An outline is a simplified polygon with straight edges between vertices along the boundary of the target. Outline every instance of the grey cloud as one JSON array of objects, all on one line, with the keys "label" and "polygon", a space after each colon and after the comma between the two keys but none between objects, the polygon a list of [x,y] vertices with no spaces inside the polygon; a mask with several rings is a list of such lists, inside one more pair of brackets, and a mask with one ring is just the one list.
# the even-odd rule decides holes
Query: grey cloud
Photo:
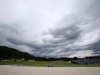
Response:
[{"label": "grey cloud", "polygon": [[17,36],[21,34],[20,29],[15,28],[17,27],[7,25],[5,24],[0,24],[0,41],[1,39],[0,43],[1,41],[0,46],[2,44],[6,44],[6,39],[10,37],[19,37]]},{"label": "grey cloud", "polygon": [[94,51],[94,55],[100,54],[100,38],[98,41],[92,44],[88,45],[88,49],[90,49]]},{"label": "grey cloud", "polygon": [[72,26],[64,28],[58,29],[55,31],[56,30],[52,31],[53,30],[50,31],[51,35],[52,35],[56,38],[60,38],[70,40],[72,40],[77,38],[81,32],[80,28],[76,26],[72,25]]},{"label": "grey cloud", "polygon": [[[95,1],[90,0],[84,1],[85,0],[79,1],[81,0],[76,0],[74,5],[73,2],[75,0],[71,0],[72,4],[71,2],[72,7],[68,7],[64,5],[68,5],[67,4],[63,5],[65,6],[61,5],[59,1],[57,6],[59,6],[59,4],[62,6],[60,9],[56,9],[60,7],[54,7],[56,8],[51,11],[51,9],[50,5],[47,7],[50,7],[50,11],[49,8],[47,11],[44,7],[48,4],[42,4],[40,8],[36,5],[34,5],[27,1],[28,2],[23,2],[23,1],[16,3],[16,1],[14,2],[8,3],[8,8],[11,12],[12,13],[8,12],[8,16],[7,17],[7,12],[1,14],[0,12],[0,15],[2,15],[2,18],[0,18],[0,45],[4,45],[12,47],[13,46],[14,48],[21,49],[21,51],[25,51],[30,53],[31,54],[36,56],[49,57],[67,57],[76,54],[81,51],[88,51],[88,50],[92,52],[93,50],[93,54],[90,53],[90,55],[100,55],[100,40],[99,38],[95,43],[95,41],[92,41],[92,44],[90,38],[91,40],[93,37],[98,37],[100,36],[95,36],[96,34],[100,35],[100,8],[99,10],[100,5],[100,1],[98,0],[93,0]],[[18,9],[14,12],[13,12],[15,9],[12,10],[11,7],[13,8],[12,4],[14,3],[21,5],[18,3],[23,3],[24,7],[28,7],[25,9],[22,5],[22,8],[18,7],[18,5],[13,6]],[[40,35],[42,30],[46,31],[44,32],[47,34]],[[6,8],[7,7],[1,9],[1,6],[0,9],[4,12],[3,9],[6,11],[8,9]],[[53,27],[47,25],[53,24],[54,23]],[[37,10],[35,7],[36,6],[39,8]],[[10,15],[14,16],[10,18],[9,16]],[[62,7],[66,7],[66,10],[65,8],[63,9]],[[67,8],[70,9],[72,10],[68,10],[67,10]],[[52,19],[56,21],[53,21],[51,22]],[[18,12],[17,14],[16,12],[17,10]],[[69,11],[69,15],[67,12]],[[45,28],[47,31],[44,30]],[[68,2],[66,1],[65,1],[66,3]],[[27,6],[25,6],[25,5],[29,5]],[[43,10],[40,9],[43,8]],[[47,37],[49,39],[46,39]],[[85,55],[83,54],[82,54],[83,56]],[[61,2],[63,3],[62,0]],[[52,1],[51,4],[53,3]],[[32,11],[34,10],[35,12]],[[60,18],[59,20],[57,19]],[[87,41],[89,42],[84,42]],[[78,43],[80,44],[75,44]],[[83,45],[86,44],[88,45]],[[33,0],[32,2],[34,2]],[[36,3],[38,3],[37,1]],[[23,7],[23,11],[22,9]],[[41,10],[41,14],[40,12]],[[4,16],[5,14],[5,18]],[[45,36],[46,38],[44,38]],[[97,38],[93,38],[95,39]],[[88,41],[89,39],[90,41]],[[33,10],[30,10],[31,9]],[[56,19],[58,20],[55,20]],[[56,22],[56,25],[55,23]],[[49,35],[51,36],[48,36]]]},{"label": "grey cloud", "polygon": [[78,39],[80,36],[81,31],[82,33],[82,29],[78,26],[80,22],[77,20],[77,16],[75,16],[74,14],[70,14],[65,17],[62,18],[64,19],[59,22],[61,23],[59,23],[54,27],[56,28],[50,29],[48,34],[52,35],[53,37],[54,38],[59,40],[54,41],[56,40],[49,40],[49,42],[58,44],[59,43],[66,43],[64,44],[68,43],[69,45],[69,41],[71,43]]},{"label": "grey cloud", "polygon": [[[92,35],[91,33],[94,31],[96,31],[100,28],[98,28],[100,23],[99,24],[100,20],[100,15],[99,17],[100,10],[98,8],[100,5],[100,1],[94,1],[94,3],[93,1],[89,7],[88,5],[88,9],[87,7],[84,14],[85,15],[87,16],[81,16],[83,15],[79,13],[78,15],[77,13],[75,17],[72,17],[73,15],[68,15],[68,17],[66,16],[64,20],[59,24],[58,24],[58,28],[57,26],[53,29],[52,29],[49,31],[50,35],[54,36],[52,37],[57,39],[61,38],[61,39],[55,42],[51,41],[48,40],[48,41],[54,43],[52,44],[57,43],[55,44],[63,43],[62,45],[64,46],[59,46],[60,48],[58,49],[62,48],[60,52],[60,53],[65,52],[69,52],[74,51],[72,52],[85,51],[90,50],[94,52],[93,55],[97,54],[95,53],[100,54],[98,53],[100,50],[99,46],[100,48],[99,44],[100,45],[99,39],[96,43],[90,44],[88,45],[90,46],[85,46],[81,47],[77,46],[75,47],[73,43],[78,41],[84,38],[85,37],[84,35],[88,33],[90,33]],[[72,47],[66,48],[64,47],[70,44],[72,44]],[[80,18],[84,17],[84,19],[87,19],[82,21],[82,19],[80,20],[78,20],[80,16]],[[82,25],[82,23],[87,25],[84,26],[85,28],[82,28],[81,23]],[[83,23],[87,21],[88,21],[88,23]],[[96,34],[98,34],[99,31],[100,34],[100,32],[99,30]],[[72,21],[74,20],[77,22]],[[60,24],[61,27],[59,27]],[[89,28],[86,28],[87,26]],[[70,41],[69,42],[69,43],[66,42]],[[71,18],[69,17],[71,16]]]}]

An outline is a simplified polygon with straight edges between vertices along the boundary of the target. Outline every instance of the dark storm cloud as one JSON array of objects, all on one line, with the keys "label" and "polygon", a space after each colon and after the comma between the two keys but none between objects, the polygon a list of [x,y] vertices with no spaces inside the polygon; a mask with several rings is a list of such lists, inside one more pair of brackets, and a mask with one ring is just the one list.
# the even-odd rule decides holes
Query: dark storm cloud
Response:
[{"label": "dark storm cloud", "polygon": [[[69,20],[67,22],[66,17],[65,19],[62,23],[61,25],[63,26],[64,23],[67,27],[63,27],[59,28],[61,27],[50,30],[50,34],[53,35],[54,38],[60,38],[68,40],[74,40],[78,38],[82,30],[76,25],[79,25],[74,23],[68,24],[67,24]],[[73,20],[76,20],[71,18],[70,20],[73,22]],[[68,19],[69,19],[69,18],[68,17]],[[68,25],[69,25],[69,26],[68,27]]]},{"label": "dark storm cloud", "polygon": [[[11,26],[4,24],[0,24],[0,43],[1,41],[0,45],[5,44],[6,44],[6,39],[11,37],[15,38],[13,37],[18,37],[18,35],[22,34],[20,33],[20,29],[16,29],[16,27]],[[18,27],[17,26],[17,28],[18,28]]]},{"label": "dark storm cloud", "polygon": [[0,34],[3,35],[7,36],[8,35],[12,34],[16,34],[16,35],[20,33],[21,32],[17,29],[16,28],[16,27],[9,26],[5,24],[0,24]]},{"label": "dark storm cloud", "polygon": [[90,49],[94,51],[94,53],[92,54],[96,55],[100,54],[100,38],[99,40],[93,43],[88,45],[88,49]]},{"label": "dark storm cloud", "polygon": [[[34,53],[29,53],[35,55],[36,56],[48,56],[45,54],[49,54],[53,52],[54,52],[54,50],[56,46],[57,45],[53,45],[49,44],[50,45],[43,44],[39,44],[35,42],[26,42],[23,40],[10,38],[7,38],[7,41],[11,43],[19,46],[22,45],[26,46],[32,49],[30,50],[36,52]],[[54,48],[53,49],[53,47],[54,47]],[[23,52],[23,49],[22,50]],[[42,54],[43,54],[44,55],[42,55]]]}]

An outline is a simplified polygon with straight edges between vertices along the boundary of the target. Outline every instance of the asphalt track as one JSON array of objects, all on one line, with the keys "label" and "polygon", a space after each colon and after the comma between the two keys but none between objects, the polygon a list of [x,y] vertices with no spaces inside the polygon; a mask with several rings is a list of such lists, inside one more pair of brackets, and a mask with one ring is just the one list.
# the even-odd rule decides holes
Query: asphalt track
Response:
[{"label": "asphalt track", "polygon": [[100,75],[100,67],[36,67],[22,66],[16,66],[4,65],[0,65],[0,75]]}]

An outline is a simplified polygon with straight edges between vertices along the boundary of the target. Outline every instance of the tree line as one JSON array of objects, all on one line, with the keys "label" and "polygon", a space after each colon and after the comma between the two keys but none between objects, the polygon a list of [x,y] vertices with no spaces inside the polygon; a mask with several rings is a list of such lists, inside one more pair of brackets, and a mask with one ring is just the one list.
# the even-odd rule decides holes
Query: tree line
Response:
[{"label": "tree line", "polygon": [[[57,58],[50,58],[40,57],[36,57],[25,52],[21,52],[18,50],[4,46],[0,46],[0,60],[9,59],[13,59],[11,58],[15,59],[19,59],[24,58],[26,60],[33,60],[34,59],[36,61],[66,61],[77,60],[80,59],[76,57],[72,58],[63,57]],[[86,57],[86,59],[99,58],[100,58],[100,56],[96,57],[92,57],[94,56],[90,57]]]}]

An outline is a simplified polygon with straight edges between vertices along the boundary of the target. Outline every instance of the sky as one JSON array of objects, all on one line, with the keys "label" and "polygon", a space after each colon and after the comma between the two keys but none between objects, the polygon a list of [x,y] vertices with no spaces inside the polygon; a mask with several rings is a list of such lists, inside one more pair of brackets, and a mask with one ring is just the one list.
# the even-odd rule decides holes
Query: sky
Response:
[{"label": "sky", "polygon": [[25,52],[27,52],[32,55],[42,57],[48,57],[46,58],[53,57],[78,57],[95,56],[100,55],[100,0],[0,0],[0,46],[6,46],[17,49],[20,51]]}]

